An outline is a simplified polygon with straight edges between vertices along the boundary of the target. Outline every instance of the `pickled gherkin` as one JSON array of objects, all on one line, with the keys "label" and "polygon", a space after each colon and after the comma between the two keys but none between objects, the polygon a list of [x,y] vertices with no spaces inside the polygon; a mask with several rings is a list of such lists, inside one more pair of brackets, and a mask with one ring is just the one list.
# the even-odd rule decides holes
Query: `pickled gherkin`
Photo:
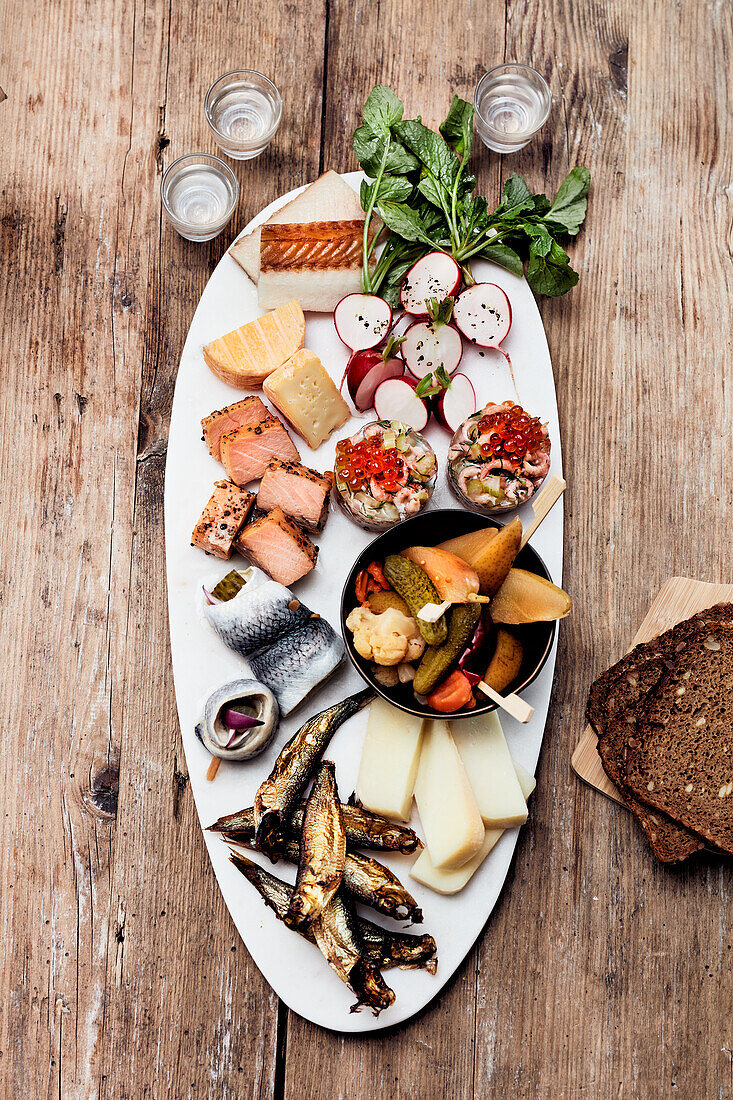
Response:
[{"label": "pickled gherkin", "polygon": [[217,584],[212,591],[212,595],[222,602],[226,602],[234,598],[247,582],[247,577],[242,571],[236,570],[230,570]]},{"label": "pickled gherkin", "polygon": [[481,608],[478,604],[455,605],[451,610],[447,638],[444,644],[437,646],[430,646],[426,649],[418,667],[413,683],[414,692],[419,695],[427,695],[439,682],[458,658],[475,630],[481,615]]},{"label": "pickled gherkin", "polygon": [[427,574],[419,565],[400,555],[388,555],[384,562],[384,573],[387,580],[408,605],[411,615],[415,618],[422,636],[429,646],[440,646],[445,642],[448,632],[447,622],[444,614],[434,623],[426,622],[419,617],[419,613],[426,604],[440,604],[440,598],[435,587]]}]

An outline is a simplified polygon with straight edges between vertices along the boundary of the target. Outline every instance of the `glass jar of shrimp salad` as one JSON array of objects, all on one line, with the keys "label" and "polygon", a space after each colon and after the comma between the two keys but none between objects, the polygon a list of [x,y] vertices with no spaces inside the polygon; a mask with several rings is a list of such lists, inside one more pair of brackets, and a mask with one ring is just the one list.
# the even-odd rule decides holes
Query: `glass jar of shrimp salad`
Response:
[{"label": "glass jar of shrimp salad", "polygon": [[452,489],[461,502],[473,510],[492,514],[510,510],[528,501],[544,481],[550,466],[550,443],[547,425],[531,416],[520,406],[508,400],[500,405],[491,404],[467,418],[454,435],[448,453],[448,478]]},{"label": "glass jar of shrimp salad", "polygon": [[334,473],[337,500],[348,515],[364,528],[377,531],[383,530],[420,511],[432,497],[437,475],[437,459],[431,446],[421,434],[399,421],[378,420],[365,425],[360,431],[337,442]]}]

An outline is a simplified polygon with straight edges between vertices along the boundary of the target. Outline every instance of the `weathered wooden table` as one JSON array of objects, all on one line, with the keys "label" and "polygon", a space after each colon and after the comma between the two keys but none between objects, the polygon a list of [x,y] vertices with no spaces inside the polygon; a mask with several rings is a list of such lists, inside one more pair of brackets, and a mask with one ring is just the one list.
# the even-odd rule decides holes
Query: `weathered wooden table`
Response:
[{"label": "weathered wooden table", "polygon": [[[733,1096],[731,867],[712,861],[672,873],[657,866],[626,812],[578,783],[568,767],[592,675],[621,653],[658,587],[673,572],[731,581],[731,408],[732,6],[719,0],[658,1],[462,0],[157,3],[4,0],[0,81],[10,97],[0,106],[2,278],[0,284],[2,755],[0,1094],[3,1098],[286,1097],[724,1098]],[[568,481],[565,583],[575,597],[575,612],[561,630],[555,692],[533,806],[504,894],[476,949],[436,1003],[409,1025],[371,1039],[341,1039],[287,1014],[247,956],[221,901],[196,822],[174,706],[167,632],[161,509],[167,430],[177,361],[198,296],[234,232],[270,199],[330,168],[354,169],[349,139],[369,88],[382,80],[434,125],[455,91],[468,96],[482,68],[506,58],[530,61],[550,78],[555,105],[542,137],[512,159],[477,153],[482,193],[498,198],[502,178],[515,168],[549,191],[577,161],[594,173],[590,214],[573,254],[581,284],[563,300],[541,302],[556,373]],[[286,101],[283,128],[266,156],[237,168],[242,200],[229,232],[210,245],[188,245],[161,220],[160,173],[175,155],[214,147],[201,110],[206,87],[217,74],[240,65],[261,68],[275,79]]]}]

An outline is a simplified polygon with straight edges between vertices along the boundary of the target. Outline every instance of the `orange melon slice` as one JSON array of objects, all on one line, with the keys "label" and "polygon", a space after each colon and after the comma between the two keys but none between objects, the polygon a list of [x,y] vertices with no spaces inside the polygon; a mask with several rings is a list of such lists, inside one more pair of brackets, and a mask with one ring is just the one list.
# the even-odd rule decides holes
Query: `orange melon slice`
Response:
[{"label": "orange melon slice", "polygon": [[302,308],[297,300],[293,300],[206,345],[203,350],[204,360],[215,375],[235,388],[247,389],[257,387],[276,369],[304,346],[305,320]]}]

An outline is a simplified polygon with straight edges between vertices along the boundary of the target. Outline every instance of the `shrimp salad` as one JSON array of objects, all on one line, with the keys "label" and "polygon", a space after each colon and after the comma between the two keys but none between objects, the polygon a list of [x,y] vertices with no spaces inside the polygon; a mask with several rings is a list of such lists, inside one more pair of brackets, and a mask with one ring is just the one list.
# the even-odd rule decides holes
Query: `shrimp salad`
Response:
[{"label": "shrimp salad", "polygon": [[378,420],[370,423],[353,435],[339,441],[336,448],[335,475],[337,499],[349,516],[367,529],[382,530],[418,513],[431,498],[436,481],[437,461],[433,449],[421,434],[399,421]]},{"label": "shrimp salad", "polygon": [[517,507],[530,499],[545,479],[550,467],[550,443],[547,425],[535,417],[530,417],[521,406],[509,401],[499,405],[491,404],[467,418],[454,435],[448,454],[448,475],[451,486],[460,500],[471,508],[489,513],[502,512]]}]

